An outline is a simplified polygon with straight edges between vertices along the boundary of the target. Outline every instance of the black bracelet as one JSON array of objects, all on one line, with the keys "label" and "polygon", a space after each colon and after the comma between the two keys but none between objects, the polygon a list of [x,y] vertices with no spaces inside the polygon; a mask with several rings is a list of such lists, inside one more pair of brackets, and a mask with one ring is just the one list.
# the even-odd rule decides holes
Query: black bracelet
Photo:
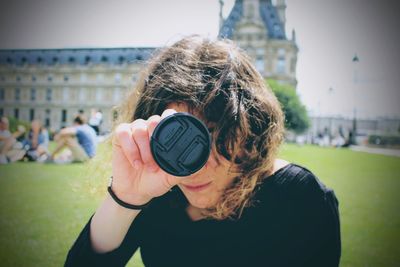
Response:
[{"label": "black bracelet", "polygon": [[128,209],[137,210],[141,210],[145,208],[149,205],[151,201],[148,202],[142,205],[135,205],[127,203],[118,198],[112,190],[111,185],[112,187],[112,181],[113,177],[111,175],[110,179],[110,183],[107,189],[108,189],[108,191],[111,196],[119,205]]}]

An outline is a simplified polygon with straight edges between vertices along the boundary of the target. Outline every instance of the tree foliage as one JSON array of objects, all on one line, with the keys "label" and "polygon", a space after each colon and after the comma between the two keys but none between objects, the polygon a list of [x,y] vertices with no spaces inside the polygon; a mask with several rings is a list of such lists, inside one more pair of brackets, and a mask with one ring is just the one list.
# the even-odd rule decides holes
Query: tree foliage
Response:
[{"label": "tree foliage", "polygon": [[26,131],[29,131],[30,127],[30,123],[26,121],[20,120],[13,117],[8,117],[9,123],[9,128],[11,132],[15,132],[17,129],[19,125],[21,125],[25,127]]},{"label": "tree foliage", "polygon": [[285,125],[286,129],[293,131],[296,133],[301,133],[308,129],[310,122],[305,106],[301,103],[300,99],[295,90],[292,86],[288,85],[279,84],[277,81],[268,79],[267,82],[270,87],[275,94],[281,104],[283,110],[285,115]]}]

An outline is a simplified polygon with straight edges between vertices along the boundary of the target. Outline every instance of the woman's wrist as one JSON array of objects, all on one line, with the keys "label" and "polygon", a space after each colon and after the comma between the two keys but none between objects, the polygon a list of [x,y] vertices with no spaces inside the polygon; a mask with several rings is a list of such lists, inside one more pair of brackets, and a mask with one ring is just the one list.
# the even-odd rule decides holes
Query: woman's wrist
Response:
[{"label": "woman's wrist", "polygon": [[137,194],[123,194],[116,192],[115,193],[111,186],[108,189],[111,197],[117,202],[124,202],[123,204],[135,206],[146,206],[152,199],[153,198]]},{"label": "woman's wrist", "polygon": [[123,203],[122,207],[124,204],[136,206],[142,206],[148,204],[152,199],[152,197],[141,194],[131,193],[123,193],[118,191],[113,185],[113,176],[111,176],[109,180],[108,189],[108,191],[111,197],[117,202],[123,202],[122,205]]},{"label": "woman's wrist", "polygon": [[[110,210],[110,213],[108,214],[119,217],[122,216],[124,217],[129,216],[126,218],[132,219],[139,213],[140,213],[141,210],[134,210],[125,208],[117,203],[111,196],[110,194],[107,194],[105,201],[106,204],[105,204]],[[112,210],[114,211],[111,212],[111,209]]]}]

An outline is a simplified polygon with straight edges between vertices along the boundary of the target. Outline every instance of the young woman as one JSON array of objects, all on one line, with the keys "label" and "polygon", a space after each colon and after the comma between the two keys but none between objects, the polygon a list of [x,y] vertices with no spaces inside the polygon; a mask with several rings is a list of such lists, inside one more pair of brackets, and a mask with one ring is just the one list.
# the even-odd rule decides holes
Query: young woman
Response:
[{"label": "young woman", "polygon": [[[338,266],[341,252],[340,229],[337,200],[332,190],[328,189],[308,170],[300,166],[277,159],[278,148],[282,141],[284,120],[281,108],[276,98],[244,53],[228,41],[212,41],[190,36],[159,52],[144,72],[137,86],[119,112],[121,121],[113,133],[112,190],[121,201],[139,207],[132,209],[121,206],[108,193],[103,202],[84,228],[68,254],[65,266],[124,266],[139,247],[144,266]],[[162,119],[176,112],[188,112],[200,119],[208,126],[212,136],[212,153],[204,167],[188,177],[175,177],[164,172],[155,162],[150,151],[149,140],[156,126]]]}]

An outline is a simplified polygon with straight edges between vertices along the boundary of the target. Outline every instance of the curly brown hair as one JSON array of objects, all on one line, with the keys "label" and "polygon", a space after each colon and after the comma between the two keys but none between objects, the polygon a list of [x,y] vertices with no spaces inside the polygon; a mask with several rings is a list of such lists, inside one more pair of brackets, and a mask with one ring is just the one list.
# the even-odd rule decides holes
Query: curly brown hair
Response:
[{"label": "curly brown hair", "polygon": [[255,69],[247,55],[232,42],[228,40],[218,40],[214,41],[196,36],[189,36],[168,47],[162,48],[156,53],[142,73],[135,88],[118,110],[119,117],[117,123],[130,122],[139,118],[146,119],[155,114],[160,115],[170,103],[184,103],[206,123],[215,125],[212,133],[213,149],[234,164],[237,175],[232,184],[225,192],[215,207],[206,212],[208,216],[217,219],[233,218],[241,215],[243,208],[251,204],[251,197],[256,187],[263,179],[271,174],[279,146],[283,140],[284,126],[284,117],[279,102],[262,77]]}]

